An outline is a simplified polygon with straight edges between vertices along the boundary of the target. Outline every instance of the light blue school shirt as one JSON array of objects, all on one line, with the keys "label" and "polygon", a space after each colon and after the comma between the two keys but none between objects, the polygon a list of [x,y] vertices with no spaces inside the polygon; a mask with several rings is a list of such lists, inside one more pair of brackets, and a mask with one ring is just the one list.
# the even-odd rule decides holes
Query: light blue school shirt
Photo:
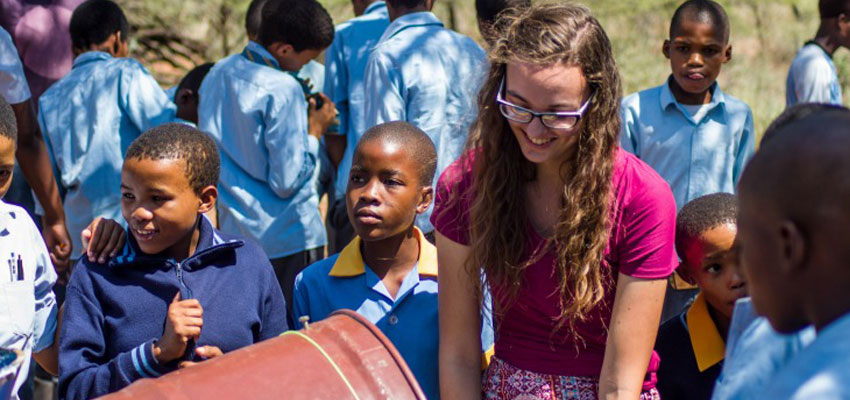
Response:
[{"label": "light blue school shirt", "polygon": [[[51,346],[54,342],[58,308],[52,289],[57,278],[46,247],[39,231],[27,212],[23,208],[0,201],[0,347],[22,351],[24,356],[17,376],[11,380],[12,390],[11,399],[18,399],[17,392],[26,379],[30,369],[31,353],[39,352]],[[21,261],[23,277],[11,272],[10,265],[17,267],[18,257]]]},{"label": "light blue school shirt", "polygon": [[[309,316],[312,323],[327,318],[332,312],[342,309],[350,309],[362,315],[380,329],[394,345],[410,368],[428,399],[439,399],[438,348],[439,337],[438,318],[437,250],[424,236],[420,230],[415,229],[420,245],[418,262],[403,281],[394,300],[381,280],[364,262],[361,252],[361,240],[358,236],[339,253],[309,266],[296,277],[293,299],[293,319],[297,320],[302,316]],[[493,342],[492,324],[488,313],[482,323],[482,349],[491,349]]]},{"label": "light blue school shirt", "polygon": [[308,134],[307,104],[301,85],[289,74],[280,70],[272,55],[256,42],[249,42],[247,48],[274,65],[270,66],[251,61],[241,54],[234,54],[216,63],[205,78],[199,90],[199,128],[212,136],[218,145],[221,157],[221,173],[219,185],[219,224],[222,231],[239,234],[257,241],[272,260],[325,245],[326,237],[318,206],[318,199],[315,187],[311,182],[317,163],[318,141]]},{"label": "light blue school shirt", "polygon": [[809,42],[798,51],[791,64],[786,82],[786,107],[801,103],[827,103],[841,106],[842,102],[842,90],[832,58],[821,46],[814,42]]},{"label": "light blue school shirt", "polygon": [[756,314],[749,296],[736,301],[727,337],[725,361],[712,393],[712,400],[751,400],[766,399],[763,392],[773,380],[775,375],[798,353],[814,339],[814,330],[810,327],[795,334],[780,334],[773,329],[767,319]]},{"label": "light blue school shirt", "polygon": [[325,75],[325,66],[315,60],[311,60],[301,68],[297,74],[298,78],[307,81],[311,87],[310,93],[314,94],[322,91],[324,87]]},{"label": "light blue school shirt", "polygon": [[820,399],[850,399],[850,339],[850,312],[844,315],[818,331],[814,341],[797,354],[774,378],[762,398],[769,399],[788,399],[797,400]]},{"label": "light blue school shirt", "polygon": [[[468,131],[477,114],[477,94],[489,68],[484,50],[472,39],[445,28],[432,12],[416,12],[399,17],[388,26],[371,55],[367,64],[364,81],[366,98],[364,129],[389,121],[406,121],[424,131],[432,139],[437,151],[437,171],[431,184],[435,186],[442,171],[462,154]],[[433,209],[433,203],[426,212],[416,216],[416,225],[428,234],[434,230],[429,218]]]},{"label": "light blue school shirt", "polygon": [[385,1],[376,1],[368,6],[363,15],[339,24],[335,28],[335,39],[325,53],[325,67],[324,92],[335,104],[339,113],[339,133],[347,138],[344,155],[338,167],[334,190],[337,199],[344,198],[355,147],[360,137],[365,130],[365,107],[366,99],[363,80],[369,56],[389,24],[389,19]]},{"label": "light blue school shirt", "polygon": [[58,183],[67,190],[64,200],[66,221],[73,244],[72,260],[80,257],[82,248],[80,233],[96,216],[122,221],[120,206],[121,171],[125,153],[131,142],[148,129],[176,119],[176,107],[153,78],[138,61],[128,58],[115,58],[104,52],[86,52],[76,57],[70,73],[52,85],[39,99],[39,124],[55,168]]},{"label": "light blue school shirt", "polygon": [[745,165],[754,154],[753,116],[750,108],[743,102],[721,91],[716,82],[712,88],[712,101],[707,105],[708,111],[700,120],[695,121],[689,112],[677,102],[669,87],[668,83],[627,96],[622,100],[621,113],[622,122],[621,143],[622,147],[650,165],[671,187],[679,210],[688,202],[703,195],[719,192],[733,193]]},{"label": "light blue school shirt", "polygon": [[31,98],[31,94],[24,73],[22,64],[12,38],[6,30],[0,27],[0,94],[9,104],[19,104]]}]

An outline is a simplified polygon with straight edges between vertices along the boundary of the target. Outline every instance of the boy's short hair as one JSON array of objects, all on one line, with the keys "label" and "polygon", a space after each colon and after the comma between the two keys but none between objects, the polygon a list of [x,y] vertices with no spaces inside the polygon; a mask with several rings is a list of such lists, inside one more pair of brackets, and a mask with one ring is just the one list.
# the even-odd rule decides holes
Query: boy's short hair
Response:
[{"label": "boy's short hair", "polygon": [[702,196],[688,202],[678,213],[676,223],[675,245],[680,258],[684,259],[687,244],[690,240],[698,237],[706,231],[724,224],[737,224],[738,205],[736,196],[729,193],[716,193]]},{"label": "boy's short hair", "polygon": [[94,45],[102,44],[113,33],[120,31],[122,41],[126,42],[130,35],[130,27],[125,15],[120,7],[111,0],[87,0],[76,8],[71,17],[69,29],[72,41],[72,47],[76,49],[87,49]]},{"label": "boy's short hair", "polygon": [[206,134],[195,128],[181,123],[167,123],[148,130],[133,141],[127,151],[125,159],[177,160],[181,159],[186,161],[186,176],[190,185],[196,194],[200,195],[203,189],[208,186],[216,186],[219,178],[220,168],[220,158],[215,142]]},{"label": "boy's short hair", "polygon": [[425,0],[386,0],[387,4],[394,8],[406,8],[408,9],[417,7],[423,4]]},{"label": "boy's short hair", "polygon": [[330,46],[334,37],[334,28],[332,19],[323,6],[314,0],[269,0],[262,8],[262,15],[258,39],[265,47],[279,41],[291,45],[297,53],[308,49],[313,50],[322,50]]},{"label": "boy's short hair", "polygon": [[8,138],[17,144],[17,124],[15,115],[11,105],[7,102],[3,96],[0,96],[0,136]]},{"label": "boy's short hair", "polygon": [[821,19],[826,19],[838,17],[841,13],[848,13],[849,6],[847,0],[819,0],[818,4],[819,14]]},{"label": "boy's short hair", "polygon": [[197,96],[201,84],[204,78],[213,66],[215,63],[205,63],[195,67],[183,77],[178,85],[176,93],[178,93],[183,89],[189,89]]},{"label": "boy's short hair", "polygon": [[830,111],[839,111],[844,108],[841,106],[824,103],[801,103],[787,108],[774,120],[770,124],[762,136],[761,145],[770,141],[777,131],[793,122],[804,118],[810,115]]},{"label": "boy's short hair", "polygon": [[263,7],[267,2],[267,0],[252,0],[246,12],[245,23],[245,28],[248,36],[258,38],[260,33],[260,28],[262,20],[262,11]]},{"label": "boy's short hair", "polygon": [[427,134],[420,129],[411,124],[401,121],[395,121],[377,125],[367,130],[359,141],[357,146],[358,148],[364,143],[375,140],[387,141],[398,144],[410,152],[420,168],[419,173],[420,184],[422,187],[431,186],[436,172],[437,158],[435,145]]},{"label": "boy's short hair", "polygon": [[730,26],[727,14],[722,6],[714,1],[710,0],[687,0],[676,9],[672,18],[669,31],[669,37],[672,39],[677,31],[685,20],[697,21],[714,26],[716,32],[721,32],[723,36],[722,38],[724,43],[728,42],[730,35]]},{"label": "boy's short hair", "polygon": [[525,8],[531,6],[531,0],[476,0],[475,2],[478,20],[490,25],[491,25],[495,22],[499,14],[507,9],[516,8]]}]

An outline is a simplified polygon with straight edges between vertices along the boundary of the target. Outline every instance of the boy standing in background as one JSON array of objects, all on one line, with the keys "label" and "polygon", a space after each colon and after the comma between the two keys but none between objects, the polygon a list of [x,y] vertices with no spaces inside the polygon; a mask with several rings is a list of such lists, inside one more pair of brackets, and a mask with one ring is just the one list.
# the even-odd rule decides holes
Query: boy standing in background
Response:
[{"label": "boy standing in background", "polygon": [[176,108],[158,84],[139,62],[126,57],[128,53],[129,24],[121,8],[111,0],[89,0],[79,6],[71,16],[70,29],[75,55],[74,66],[69,74],[51,86],[39,99],[39,123],[44,134],[56,169],[58,183],[67,190],[64,200],[67,222],[73,245],[72,259],[80,258],[82,246],[79,233],[96,217],[105,217],[117,220],[120,216],[120,196],[116,189],[120,184],[120,173],[124,153],[132,141],[147,129],[175,119]]},{"label": "boy standing in background", "polygon": [[[753,116],[748,105],[721,91],[716,81],[723,64],[731,59],[732,49],[729,43],[729,22],[724,9],[712,0],[688,0],[678,7],[673,16],[670,27],[670,38],[663,43],[663,53],[670,61],[672,73],[665,84],[627,96],[621,103],[622,125],[621,146],[648,164],[665,179],[672,189],[678,209],[701,195],[719,192],[733,193],[744,166],[754,152]],[[668,289],[662,314],[662,322],[678,314],[697,291],[674,279]]]}]

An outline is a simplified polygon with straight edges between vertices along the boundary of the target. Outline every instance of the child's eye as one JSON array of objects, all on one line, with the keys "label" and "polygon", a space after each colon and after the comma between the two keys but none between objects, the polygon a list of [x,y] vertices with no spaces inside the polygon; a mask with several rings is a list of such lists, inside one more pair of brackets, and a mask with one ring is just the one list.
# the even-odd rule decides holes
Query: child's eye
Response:
[{"label": "child's eye", "polygon": [[675,50],[681,52],[686,52],[689,50],[688,46],[680,45],[675,47]]},{"label": "child's eye", "polygon": [[390,186],[403,186],[403,182],[393,179],[389,179],[384,181],[384,184]]},{"label": "child's eye", "polygon": [[715,274],[719,273],[722,269],[722,265],[716,263],[708,266],[705,269],[708,273]]},{"label": "child's eye", "polygon": [[132,200],[135,198],[133,194],[128,192],[124,192],[126,193],[122,193],[122,198],[126,200]]},{"label": "child's eye", "polygon": [[364,181],[365,180],[361,177],[357,175],[352,174],[350,177],[350,182],[357,184],[363,183]]},{"label": "child's eye", "polygon": [[155,202],[163,202],[168,200],[168,198],[161,196],[154,195],[153,197],[152,195],[152,200]]}]

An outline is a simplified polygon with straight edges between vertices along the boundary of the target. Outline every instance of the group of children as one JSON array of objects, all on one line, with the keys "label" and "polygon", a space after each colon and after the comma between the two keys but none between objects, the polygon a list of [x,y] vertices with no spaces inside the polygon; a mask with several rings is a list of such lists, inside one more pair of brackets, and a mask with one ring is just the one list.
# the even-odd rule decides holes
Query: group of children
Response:
[{"label": "group of children", "polygon": [[[476,118],[478,90],[489,69],[485,50],[469,38],[448,30],[431,12],[432,0],[352,0],[357,17],[334,27],[326,10],[315,0],[254,0],[248,13],[249,42],[242,52],[192,70],[169,97],[139,62],[127,57],[129,26],[121,8],[110,0],[88,0],[75,9],[69,25],[76,60],[70,73],[48,89],[39,101],[38,122],[62,193],[75,266],[61,309],[51,290],[57,278],[49,250],[24,209],[0,201],[0,243],[10,265],[8,279],[0,287],[10,314],[0,313],[0,345],[27,351],[47,371],[59,374],[59,397],[83,400],[116,391],[139,379],[156,377],[300,327],[305,316],[313,323],[340,309],[353,309],[377,325],[396,346],[429,398],[440,398],[438,366],[438,266],[430,216],[437,177],[463,152],[469,127]],[[622,98],[621,147],[647,163],[671,186],[678,209],[675,245],[681,263],[670,281],[655,349],[661,360],[655,381],[662,398],[741,398],[742,393],[773,398],[846,398],[848,347],[840,344],[848,329],[850,274],[841,266],[850,219],[847,157],[850,111],[836,106],[798,112],[770,129],[757,154],[751,108],[720,90],[716,80],[732,53],[729,19],[721,6],[710,0],[687,0],[675,11],[663,49],[672,73],[660,86]],[[815,40],[800,51],[789,73],[789,102],[841,101],[837,79],[822,83],[824,64],[835,49],[850,41],[850,11],[844,2],[821,0],[822,25]],[[5,194],[14,165],[20,119],[0,96],[0,198]],[[531,6],[528,0],[477,0],[482,34],[488,42],[498,39],[500,11]],[[330,167],[335,175],[326,222],[319,210],[319,171]],[[498,330],[484,317],[481,328],[482,356],[488,351]],[[740,350],[760,334],[777,342],[777,356],[755,346]],[[741,323],[749,292],[754,307],[777,331],[755,316]],[[799,334],[787,336],[811,324],[819,333],[813,344]],[[750,356],[762,368],[741,383]],[[315,58],[325,51],[324,75],[317,76]],[[25,364],[14,384],[14,398],[29,368]]]}]

